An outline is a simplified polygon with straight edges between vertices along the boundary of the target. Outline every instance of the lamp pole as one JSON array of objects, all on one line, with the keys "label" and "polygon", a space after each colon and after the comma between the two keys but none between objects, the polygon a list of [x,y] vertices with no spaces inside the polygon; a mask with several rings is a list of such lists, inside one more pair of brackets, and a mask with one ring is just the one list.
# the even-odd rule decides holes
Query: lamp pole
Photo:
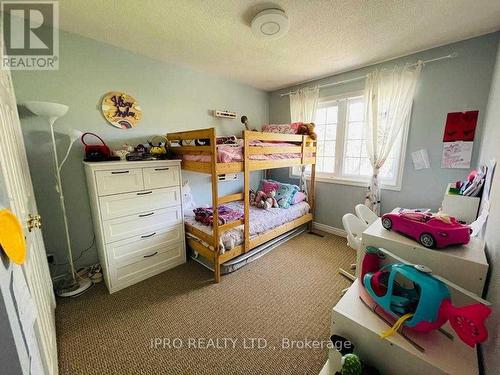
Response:
[{"label": "lamp pole", "polygon": [[65,202],[62,186],[62,183],[59,165],[55,136],[55,135],[53,126],[58,117],[50,117],[49,120],[52,142],[54,163],[56,175],[56,189],[59,195],[63,216],[64,222],[66,241],[68,249],[69,262],[73,281],[76,282],[75,271],[73,260],[72,250],[69,231],[69,227],[67,217]]}]

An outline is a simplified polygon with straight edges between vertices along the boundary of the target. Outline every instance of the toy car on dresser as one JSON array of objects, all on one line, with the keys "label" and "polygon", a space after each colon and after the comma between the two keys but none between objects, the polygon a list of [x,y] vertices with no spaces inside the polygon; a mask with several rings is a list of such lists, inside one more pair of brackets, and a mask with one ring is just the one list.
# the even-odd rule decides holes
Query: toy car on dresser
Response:
[{"label": "toy car on dresser", "polygon": [[393,230],[416,240],[420,242],[424,247],[431,248],[442,248],[451,245],[467,244],[470,240],[470,236],[471,230],[469,226],[460,223],[456,218],[440,213],[433,213],[426,211],[424,212],[417,210],[400,209],[399,211],[385,214],[382,217],[382,226],[388,230]]}]

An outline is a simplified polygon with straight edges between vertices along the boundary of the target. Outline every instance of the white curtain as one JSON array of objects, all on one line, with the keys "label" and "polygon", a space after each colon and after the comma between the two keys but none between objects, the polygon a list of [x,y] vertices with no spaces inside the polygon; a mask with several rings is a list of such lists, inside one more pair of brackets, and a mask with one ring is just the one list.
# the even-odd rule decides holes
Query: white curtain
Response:
[{"label": "white curtain", "polygon": [[290,109],[291,121],[292,123],[297,122],[309,123],[314,122],[314,119],[318,102],[319,94],[319,89],[317,86],[310,88],[304,88],[296,91],[290,94]]},{"label": "white curtain", "polygon": [[412,104],[422,66],[421,61],[415,65],[407,65],[388,70],[376,70],[368,74],[365,85],[364,95],[365,101],[365,122],[366,146],[373,172],[370,185],[366,195],[365,204],[372,209],[375,213],[380,214],[380,188],[378,180],[378,174],[390,152],[400,132],[409,126],[410,116]]},{"label": "white curtain", "polygon": [[[290,115],[292,123],[297,122],[310,123],[314,122],[319,95],[319,86],[300,89],[290,94]],[[306,166],[302,164],[301,169],[299,187],[307,196],[308,190],[305,176],[306,172]]]}]

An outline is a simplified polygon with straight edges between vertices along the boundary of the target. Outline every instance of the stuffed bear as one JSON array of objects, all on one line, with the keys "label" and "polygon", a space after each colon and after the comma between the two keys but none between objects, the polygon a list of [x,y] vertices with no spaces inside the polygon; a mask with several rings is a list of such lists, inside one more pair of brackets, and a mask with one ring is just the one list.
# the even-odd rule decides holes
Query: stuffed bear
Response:
[{"label": "stuffed bear", "polygon": [[277,192],[273,190],[266,194],[266,193],[262,191],[258,191],[256,194],[255,201],[255,205],[260,208],[267,209],[274,207],[278,207],[278,205],[277,201],[275,197],[276,193]]},{"label": "stuffed bear", "polygon": [[297,134],[304,135],[308,135],[314,140],[318,139],[317,138],[317,136],[315,132],[314,133],[315,124],[313,123],[303,123],[299,125],[297,129]]},{"label": "stuffed bear", "polygon": [[276,197],[275,199],[276,193],[276,191],[275,190],[271,190],[267,195],[266,201],[268,205],[270,205],[271,208],[276,207],[278,207],[278,203]]}]

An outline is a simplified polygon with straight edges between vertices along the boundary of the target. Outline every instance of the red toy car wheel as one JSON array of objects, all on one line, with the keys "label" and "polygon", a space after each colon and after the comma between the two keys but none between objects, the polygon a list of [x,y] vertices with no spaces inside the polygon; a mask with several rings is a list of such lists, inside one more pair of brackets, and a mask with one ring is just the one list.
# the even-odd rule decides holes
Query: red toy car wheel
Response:
[{"label": "red toy car wheel", "polygon": [[392,220],[390,218],[386,217],[385,216],[382,220],[382,225],[385,229],[390,230],[392,227]]},{"label": "red toy car wheel", "polygon": [[434,238],[431,234],[427,233],[423,233],[422,235],[421,233],[419,240],[420,242],[424,247],[431,248],[435,246],[436,242]]}]

